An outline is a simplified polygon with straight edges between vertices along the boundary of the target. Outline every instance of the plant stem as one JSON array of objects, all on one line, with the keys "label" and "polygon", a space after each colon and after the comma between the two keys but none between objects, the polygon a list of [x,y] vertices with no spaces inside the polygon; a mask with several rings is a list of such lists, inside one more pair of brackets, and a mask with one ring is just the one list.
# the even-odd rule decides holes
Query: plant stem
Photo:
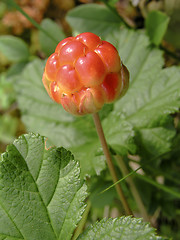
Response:
[{"label": "plant stem", "polygon": [[110,5],[107,0],[101,0],[113,14],[114,14],[119,18],[122,23],[123,21],[123,23],[126,27],[130,29],[131,28],[133,27],[129,25],[123,18],[124,17],[122,17],[118,14],[117,10]]},{"label": "plant stem", "polygon": [[[145,207],[142,201],[138,191],[135,185],[131,176],[129,176],[126,180],[128,183],[130,187],[132,193],[137,204],[142,216],[145,221],[149,221],[150,220]],[[115,157],[119,166],[119,167],[122,172],[123,176],[125,176],[129,174],[129,172],[121,156],[117,155]]]},{"label": "plant stem", "polygon": [[83,229],[87,219],[91,206],[91,203],[88,199],[86,208],[82,216],[82,218],[79,223],[77,228],[76,229],[73,238],[72,236],[72,240],[76,240],[81,233]]},{"label": "plant stem", "polygon": [[[114,183],[115,183],[119,180],[118,179],[112,160],[107,144],[104,134],[100,119],[98,113],[94,113],[93,116],[94,123],[100,140],[103,150],[104,154],[106,158],[109,169]],[[125,211],[127,215],[133,215],[133,214],[130,208],[122,190],[120,183],[119,183],[115,185],[116,190],[121,201]]]}]

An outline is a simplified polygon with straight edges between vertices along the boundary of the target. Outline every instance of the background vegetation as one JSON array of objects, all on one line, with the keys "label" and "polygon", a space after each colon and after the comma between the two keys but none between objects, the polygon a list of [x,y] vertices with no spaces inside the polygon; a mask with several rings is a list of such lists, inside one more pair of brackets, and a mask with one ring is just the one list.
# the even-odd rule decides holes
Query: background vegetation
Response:
[{"label": "background vegetation", "polygon": [[86,213],[87,221],[85,227],[104,217],[114,217],[123,215],[124,211],[113,188],[98,194],[112,184],[111,178],[105,163],[104,156],[91,117],[75,118],[64,112],[61,107],[50,100],[43,87],[41,80],[45,62],[47,58],[54,50],[57,43],[66,37],[87,31],[93,32],[114,44],[117,48],[123,61],[127,66],[130,72],[131,82],[127,95],[121,100],[112,105],[107,105],[101,110],[100,115],[107,140],[114,158],[114,163],[118,172],[119,180],[141,167],[140,170],[121,182],[123,190],[136,217],[143,217],[150,222],[153,227],[157,228],[158,234],[173,239],[180,239],[180,177],[179,173],[180,169],[180,133],[179,111],[180,103],[180,70],[179,66],[180,56],[180,2],[176,0],[147,1],[143,0],[112,0],[106,1],[78,0],[51,0],[21,0],[13,1],[0,1],[0,142],[0,153],[5,152],[7,145],[22,134],[32,132],[48,137],[47,147],[54,145],[69,149],[80,163],[81,173],[81,180],[85,178],[90,195],[87,201],[88,207]]}]

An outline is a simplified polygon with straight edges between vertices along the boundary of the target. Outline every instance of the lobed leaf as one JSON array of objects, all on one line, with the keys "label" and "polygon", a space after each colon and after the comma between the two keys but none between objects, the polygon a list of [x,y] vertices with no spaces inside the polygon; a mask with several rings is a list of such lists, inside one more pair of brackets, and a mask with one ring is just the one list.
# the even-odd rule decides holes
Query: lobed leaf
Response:
[{"label": "lobed leaf", "polygon": [[92,225],[83,233],[79,236],[78,240],[84,239],[83,240],[89,239],[88,240],[94,239],[103,240],[111,240],[115,239],[126,240],[143,240],[162,240],[164,239],[155,235],[155,230],[148,225],[150,224],[144,223],[142,219],[134,218],[133,218],[129,216],[128,217],[124,217],[112,219],[108,219],[108,220],[104,219]]},{"label": "lobed leaf", "polygon": [[[174,127],[169,128],[168,126],[165,126],[164,122],[167,116],[172,113],[177,112],[180,106],[180,67],[171,67],[166,69],[162,69],[163,65],[162,52],[155,48],[150,47],[148,39],[143,32],[135,32],[131,30],[121,29],[121,31],[115,31],[107,37],[107,40],[114,44],[117,48],[124,62],[128,67],[130,74],[130,86],[126,95],[115,103],[114,110],[111,114],[117,115],[117,122],[113,126],[122,122],[120,121],[126,121],[131,124],[135,131],[135,135],[137,135],[138,142],[136,142],[141,148],[141,150],[148,148],[150,149],[149,154],[153,153],[156,156],[165,152],[169,151],[175,132]],[[109,114],[107,121],[110,116]]]},{"label": "lobed leaf", "polygon": [[162,116],[178,111],[178,107],[180,106],[180,101],[179,97],[180,93],[179,87],[180,83],[180,67],[173,67],[162,69],[164,63],[161,51],[155,48],[150,47],[148,39],[143,32],[135,32],[131,30],[123,29],[120,31],[114,31],[107,39],[116,46],[122,59],[129,69],[131,82],[127,94],[121,99],[115,103],[115,111],[119,111],[124,114],[126,119],[132,123],[137,128],[152,126],[156,122],[160,120]]},{"label": "lobed leaf", "polygon": [[60,239],[71,239],[72,234],[80,220],[85,207],[84,200],[87,195],[86,190],[86,186],[81,184],[79,176],[80,170],[78,162],[74,161],[72,154],[63,148],[57,148],[53,147],[48,150],[45,149],[45,139],[39,135],[30,134],[26,134],[15,140],[13,144],[8,146],[7,151],[1,155],[0,168],[0,217],[1,221],[0,230],[0,239],[25,239],[30,240],[35,239],[39,240]]},{"label": "lobed leaf", "polygon": [[[45,147],[45,138],[39,135],[31,134],[25,134],[15,140],[13,144],[9,145],[6,152],[1,155],[0,166],[0,217],[1,221],[0,230],[0,238],[14,240],[27,239],[47,240],[52,239],[71,239],[77,224],[80,220],[85,208],[84,201],[87,195],[86,189],[86,185],[82,185],[79,175],[80,171],[78,162],[74,161],[73,155],[68,151],[62,148],[51,147],[48,151]],[[129,217],[124,217],[112,219],[105,219],[92,225],[81,234],[77,239],[121,239],[142,240],[163,239],[155,235],[155,230],[138,218],[133,218]]]}]

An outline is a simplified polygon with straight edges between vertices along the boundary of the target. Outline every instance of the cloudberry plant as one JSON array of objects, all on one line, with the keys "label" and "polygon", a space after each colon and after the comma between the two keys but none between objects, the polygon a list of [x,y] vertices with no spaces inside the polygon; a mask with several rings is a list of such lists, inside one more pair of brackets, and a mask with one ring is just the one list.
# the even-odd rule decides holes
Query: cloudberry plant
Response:
[{"label": "cloudberry plant", "polygon": [[[85,32],[75,37],[69,37],[61,41],[57,46],[54,53],[48,58],[43,76],[43,83],[49,95],[53,100],[62,105],[65,110],[71,114],[79,116],[87,114],[93,114],[93,118],[95,125],[107,162],[114,184],[118,181],[118,179],[112,160],[104,134],[100,119],[97,112],[100,110],[105,103],[111,103],[124,95],[127,90],[129,83],[129,73],[126,67],[122,63],[117,50],[113,45],[106,41],[101,40],[97,35],[89,32]],[[131,210],[121,188],[119,183],[115,187],[126,212],[129,215],[133,215]]]},{"label": "cloudberry plant", "polygon": [[47,60],[43,77],[43,83],[49,95],[53,100],[62,105],[65,110],[75,115],[83,115],[98,112],[105,103],[111,103],[124,95],[128,87],[129,81],[129,73],[126,67],[122,63],[115,47],[107,41],[102,41],[97,35],[87,32],[74,37],[69,37],[61,41],[57,46],[54,53]]}]

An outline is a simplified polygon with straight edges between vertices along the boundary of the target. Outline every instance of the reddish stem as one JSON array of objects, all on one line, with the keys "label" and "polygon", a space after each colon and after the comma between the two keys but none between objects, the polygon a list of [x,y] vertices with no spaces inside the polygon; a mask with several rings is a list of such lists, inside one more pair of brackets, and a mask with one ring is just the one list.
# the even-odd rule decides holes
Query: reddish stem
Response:
[{"label": "reddish stem", "polygon": [[[98,135],[103,149],[104,154],[106,158],[109,169],[114,183],[115,183],[119,180],[116,173],[112,160],[106,140],[104,134],[100,119],[98,113],[94,113],[93,116],[93,118]],[[119,183],[115,185],[116,190],[121,201],[125,211],[127,215],[133,215],[133,214],[130,208],[122,190],[120,183]]]}]

